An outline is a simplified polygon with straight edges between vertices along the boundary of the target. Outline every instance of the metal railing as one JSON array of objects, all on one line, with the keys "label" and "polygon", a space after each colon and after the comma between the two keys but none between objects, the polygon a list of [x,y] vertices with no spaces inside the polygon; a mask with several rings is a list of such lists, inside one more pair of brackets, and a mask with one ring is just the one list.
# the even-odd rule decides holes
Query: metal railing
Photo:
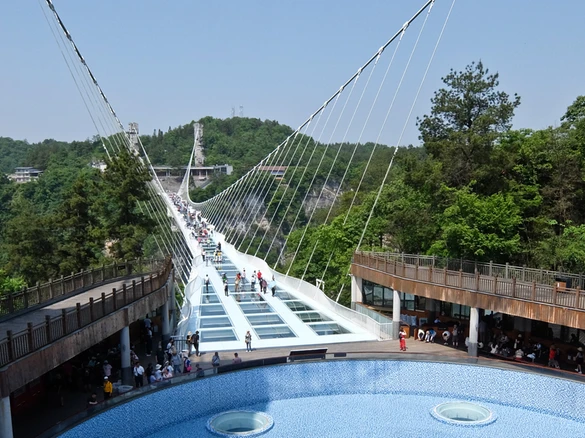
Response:
[{"label": "metal railing", "polygon": [[75,331],[96,321],[121,308],[150,294],[159,290],[166,285],[173,266],[170,256],[163,264],[162,269],[146,278],[142,277],[139,281],[133,280],[130,288],[124,285],[121,290],[114,289],[108,294],[102,293],[100,298],[96,299],[90,298],[88,303],[83,304],[77,303],[76,308],[71,310],[62,309],[62,314],[53,318],[47,315],[44,322],[35,325],[28,323],[27,329],[17,333],[7,331],[6,337],[0,340],[0,368],[5,365],[33,352],[38,349],[70,334]]},{"label": "metal railing", "polygon": [[[471,272],[467,272],[463,269],[456,270],[450,269],[448,263],[440,263],[446,260],[442,258],[439,263],[433,262],[433,257],[406,255],[390,253],[356,252],[353,257],[354,264],[370,268],[400,277],[441,286],[451,287],[493,295],[525,300],[531,302],[559,306],[581,310],[585,310],[585,298],[579,286],[575,288],[567,287],[560,287],[554,280],[552,285],[539,282],[535,278],[549,278],[545,275],[554,275],[559,273],[552,271],[529,270],[530,275],[518,278],[516,277],[520,272],[518,267],[509,266],[507,270],[502,269],[502,265],[497,265],[495,269],[493,265],[481,263]],[[459,262],[459,266],[467,266],[468,271],[471,265]],[[565,277],[572,274],[559,274]],[[486,271],[491,265],[492,271]]]},{"label": "metal railing", "polygon": [[130,261],[119,262],[79,272],[43,283],[12,293],[0,295],[0,321],[9,316],[51,300],[72,296],[88,287],[92,288],[114,279],[134,274],[138,275],[155,271],[162,267],[164,259],[138,259]]},{"label": "metal railing", "polygon": [[524,266],[509,265],[509,263],[501,264],[490,262],[480,262],[467,260],[460,258],[449,258],[443,257],[412,254],[396,253],[374,252],[362,252],[369,254],[391,261],[395,260],[404,263],[412,265],[417,265],[421,267],[430,267],[455,271],[460,271],[474,274],[478,272],[483,275],[497,277],[503,279],[510,280],[513,278],[520,281],[531,283],[554,285],[558,278],[566,282],[569,288],[576,288],[585,289],[585,276],[581,274],[568,273],[559,271],[531,268]]}]

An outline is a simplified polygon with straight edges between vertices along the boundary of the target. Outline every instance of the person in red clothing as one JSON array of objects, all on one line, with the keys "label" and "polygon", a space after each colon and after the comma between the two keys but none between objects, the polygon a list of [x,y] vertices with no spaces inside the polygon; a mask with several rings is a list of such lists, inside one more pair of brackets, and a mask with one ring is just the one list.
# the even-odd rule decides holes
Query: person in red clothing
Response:
[{"label": "person in red clothing", "polygon": [[406,332],[401,327],[399,334],[400,350],[402,351],[406,351]]},{"label": "person in red clothing", "polygon": [[556,357],[557,352],[554,344],[550,346],[549,355],[548,367],[560,368],[559,365],[558,361]]}]

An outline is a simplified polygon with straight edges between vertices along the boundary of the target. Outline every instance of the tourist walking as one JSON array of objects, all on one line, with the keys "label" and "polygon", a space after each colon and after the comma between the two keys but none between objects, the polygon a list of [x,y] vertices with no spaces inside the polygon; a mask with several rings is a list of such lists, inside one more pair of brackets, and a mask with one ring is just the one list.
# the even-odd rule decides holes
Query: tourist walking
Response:
[{"label": "tourist walking", "polygon": [[266,294],[267,288],[267,283],[265,279],[263,277],[261,281],[260,279],[261,290],[263,294]]},{"label": "tourist walking", "polygon": [[210,280],[207,274],[206,275],[204,280],[205,288],[205,289],[208,294],[209,290]]},{"label": "tourist walking", "polygon": [[200,338],[199,331],[197,331],[191,336],[191,340],[193,347],[194,347],[196,356],[200,356],[199,347]]},{"label": "tourist walking", "polygon": [[153,342],[153,333],[151,327],[147,327],[149,328],[146,328],[146,332],[145,337],[146,337],[145,341],[146,347],[146,356],[151,356],[152,352]]},{"label": "tourist walking", "polygon": [[224,292],[225,296],[229,296],[229,292],[228,283],[226,283],[228,282],[224,283]]},{"label": "tourist walking", "polygon": [[113,390],[113,386],[111,382],[109,380],[107,376],[105,377],[104,378],[103,390],[104,396],[104,400],[106,400],[112,397]]},{"label": "tourist walking", "polygon": [[214,356],[212,358],[212,365],[214,369],[214,373],[217,373],[217,369],[220,365],[220,358],[218,352],[215,352]]},{"label": "tourist walking", "polygon": [[133,370],[135,381],[135,385],[138,389],[138,387],[142,387],[143,385],[144,368],[141,366],[139,362],[136,362]]},{"label": "tourist walking", "polygon": [[257,277],[256,271],[255,270],[251,276],[250,283],[251,284],[250,289],[251,292],[255,292],[255,289]]},{"label": "tourist walking", "polygon": [[240,290],[241,276],[242,275],[238,272],[235,279],[235,293],[238,293]]},{"label": "tourist walking", "polygon": [[577,368],[574,370],[576,371],[580,374],[582,374],[582,366],[584,358],[583,349],[584,348],[580,347],[579,346],[577,354],[575,357],[575,361],[577,365]]},{"label": "tourist walking", "polygon": [[270,286],[273,298],[275,296],[276,288],[276,282],[274,276],[272,276],[272,280],[270,284]]},{"label": "tourist walking", "polygon": [[406,351],[406,335],[407,335],[403,328],[401,328],[399,332],[399,336],[400,350],[402,351]]},{"label": "tourist walking", "polygon": [[171,357],[171,362],[173,369],[173,374],[176,375],[181,374],[182,372],[181,368],[183,364],[183,361],[180,355],[175,348],[174,350],[173,348],[173,353]]},{"label": "tourist walking", "polygon": [[251,352],[252,350],[251,346],[252,338],[250,331],[247,331],[245,336],[246,350],[247,352]]}]

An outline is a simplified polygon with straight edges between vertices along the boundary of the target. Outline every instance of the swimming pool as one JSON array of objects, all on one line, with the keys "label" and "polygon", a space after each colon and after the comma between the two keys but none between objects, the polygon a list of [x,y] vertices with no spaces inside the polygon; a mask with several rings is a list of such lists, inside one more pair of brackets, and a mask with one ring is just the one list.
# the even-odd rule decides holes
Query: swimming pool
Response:
[{"label": "swimming pool", "polygon": [[[209,437],[216,436],[206,429],[207,421],[217,413],[237,409],[266,412],[274,419],[274,425],[263,437],[345,437],[368,436],[407,437],[442,437],[545,436],[562,431],[563,436],[585,436],[585,399],[582,395],[585,385],[569,380],[527,373],[473,365],[414,361],[372,360],[340,360],[321,362],[299,363],[245,370],[192,381],[155,392],[115,407],[65,432],[64,437],[102,438],[111,434],[128,437],[175,437],[186,436]],[[473,426],[450,423],[436,419],[431,412],[437,405],[452,401],[471,401],[491,411],[496,420],[486,425]]]}]

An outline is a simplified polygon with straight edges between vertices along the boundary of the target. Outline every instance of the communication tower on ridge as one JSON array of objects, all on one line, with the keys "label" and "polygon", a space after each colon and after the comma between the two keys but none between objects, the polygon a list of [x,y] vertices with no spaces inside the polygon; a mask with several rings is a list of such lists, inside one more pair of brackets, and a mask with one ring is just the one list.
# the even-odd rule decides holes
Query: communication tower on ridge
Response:
[{"label": "communication tower on ridge", "polygon": [[204,154],[202,145],[202,141],[203,125],[199,123],[194,123],[194,145],[195,153],[194,155],[195,167],[204,167]]}]

